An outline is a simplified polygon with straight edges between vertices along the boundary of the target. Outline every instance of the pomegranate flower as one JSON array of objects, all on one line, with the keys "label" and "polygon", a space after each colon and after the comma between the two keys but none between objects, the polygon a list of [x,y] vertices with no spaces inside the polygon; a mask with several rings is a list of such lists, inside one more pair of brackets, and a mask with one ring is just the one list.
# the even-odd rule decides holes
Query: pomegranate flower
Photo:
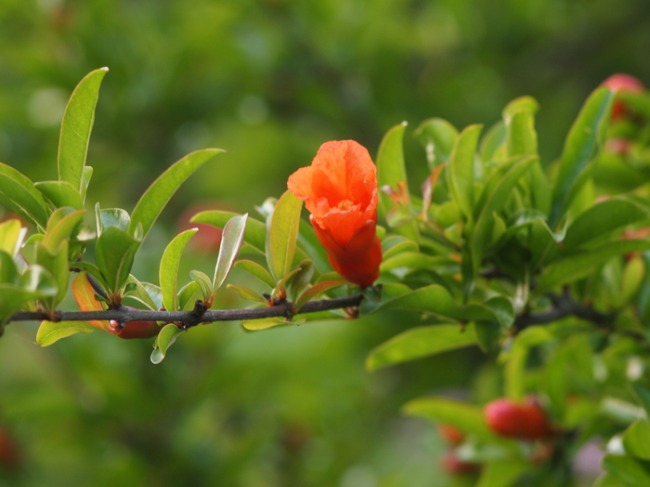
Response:
[{"label": "pomegranate flower", "polygon": [[370,285],[377,279],[382,256],[380,242],[376,235],[377,205],[378,201],[376,169],[367,150],[354,140],[325,142],[319,149],[310,166],[301,168],[289,177],[288,187],[291,192],[304,201],[317,237],[327,252],[330,264],[341,275],[351,282],[365,287]]}]

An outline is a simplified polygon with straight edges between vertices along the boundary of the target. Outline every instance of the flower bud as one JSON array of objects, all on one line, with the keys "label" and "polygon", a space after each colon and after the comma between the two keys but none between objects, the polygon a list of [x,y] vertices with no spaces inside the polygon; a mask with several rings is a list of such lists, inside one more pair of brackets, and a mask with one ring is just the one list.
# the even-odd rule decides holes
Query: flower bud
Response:
[{"label": "flower bud", "polygon": [[[644,85],[636,78],[630,75],[622,73],[617,73],[606,79],[602,84],[604,86],[615,92],[642,92],[644,89]],[[616,100],[612,108],[611,119],[614,120],[622,118],[627,114],[628,110],[624,103],[620,100]]]},{"label": "flower bud", "polygon": [[501,398],[493,401],[486,405],[484,409],[484,414],[487,425],[496,433],[501,436],[531,441],[545,437],[551,434],[552,430],[546,416],[546,414],[538,402],[531,398],[527,399],[524,403],[517,403],[510,399],[505,398]]}]

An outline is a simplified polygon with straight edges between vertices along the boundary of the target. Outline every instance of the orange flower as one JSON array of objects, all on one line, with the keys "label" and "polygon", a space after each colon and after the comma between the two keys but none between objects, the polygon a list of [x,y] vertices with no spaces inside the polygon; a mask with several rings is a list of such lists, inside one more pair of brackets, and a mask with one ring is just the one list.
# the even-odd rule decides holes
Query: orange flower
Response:
[{"label": "orange flower", "polygon": [[369,286],[377,279],[382,256],[380,242],[376,235],[377,205],[378,201],[376,169],[366,149],[354,140],[325,142],[319,149],[311,165],[300,169],[290,176],[288,183],[289,190],[305,202],[305,206],[311,214],[310,219],[317,237],[326,250],[332,267],[341,275],[350,281],[361,286]]}]

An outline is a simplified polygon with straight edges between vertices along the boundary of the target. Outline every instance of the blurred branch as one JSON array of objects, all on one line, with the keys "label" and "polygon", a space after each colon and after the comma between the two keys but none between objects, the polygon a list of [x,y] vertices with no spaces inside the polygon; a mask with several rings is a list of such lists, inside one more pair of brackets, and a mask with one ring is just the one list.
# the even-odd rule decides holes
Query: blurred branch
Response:
[{"label": "blurred branch", "polygon": [[533,313],[527,312],[517,317],[514,324],[515,333],[518,333],[528,327],[536,325],[546,324],[572,316],[587,321],[591,322],[599,327],[607,329],[611,329],[613,324],[614,314],[608,314],[597,311],[591,306],[580,303],[574,300],[567,288],[563,290],[562,294],[549,294],[552,306],[550,310],[539,313]]},{"label": "blurred branch", "polygon": [[14,314],[9,321],[41,321],[45,320],[54,322],[65,321],[108,321],[112,320],[122,323],[137,321],[156,321],[178,324],[183,330],[204,323],[209,323],[223,321],[235,321],[281,317],[291,319],[294,315],[348,308],[355,308],[359,306],[363,298],[362,293],[349,297],[328,299],[308,302],[298,310],[292,302],[283,301],[264,308],[216,310],[206,309],[202,302],[198,301],[194,309],[190,311],[164,311],[144,310],[122,306],[118,308],[99,311],[57,311],[51,312],[43,311],[19,312]]}]

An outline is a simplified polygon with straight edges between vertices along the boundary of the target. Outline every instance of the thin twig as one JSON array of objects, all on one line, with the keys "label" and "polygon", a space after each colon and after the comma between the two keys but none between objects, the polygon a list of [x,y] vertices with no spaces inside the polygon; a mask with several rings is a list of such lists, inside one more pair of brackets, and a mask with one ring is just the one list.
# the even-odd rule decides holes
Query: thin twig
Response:
[{"label": "thin twig", "polygon": [[359,294],[349,297],[328,299],[308,302],[297,311],[293,303],[286,301],[265,308],[245,309],[207,310],[197,314],[197,309],[189,311],[158,311],[137,309],[123,306],[116,309],[110,309],[99,311],[56,311],[52,313],[44,311],[31,311],[17,312],[11,317],[10,322],[25,321],[106,321],[113,320],[123,323],[134,321],[158,321],[168,323],[176,323],[185,329],[203,323],[208,323],[224,321],[236,321],[280,317],[289,319],[298,314],[311,313],[338,309],[359,307],[364,295]]}]

